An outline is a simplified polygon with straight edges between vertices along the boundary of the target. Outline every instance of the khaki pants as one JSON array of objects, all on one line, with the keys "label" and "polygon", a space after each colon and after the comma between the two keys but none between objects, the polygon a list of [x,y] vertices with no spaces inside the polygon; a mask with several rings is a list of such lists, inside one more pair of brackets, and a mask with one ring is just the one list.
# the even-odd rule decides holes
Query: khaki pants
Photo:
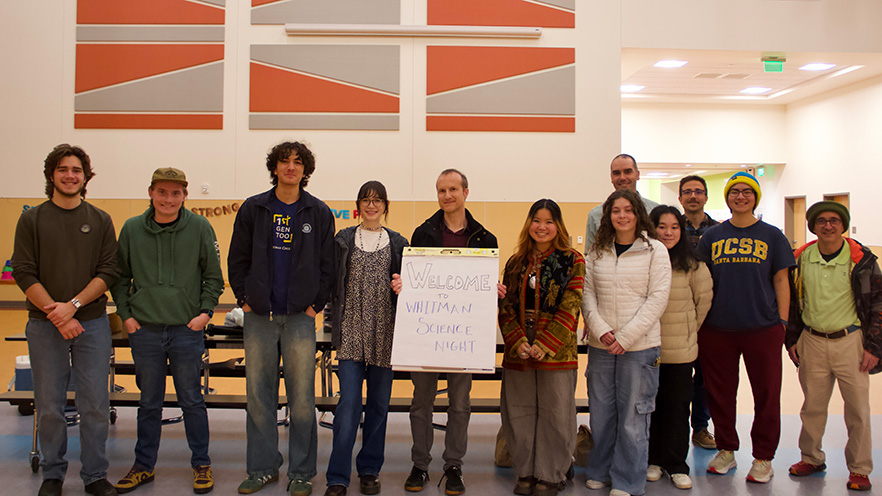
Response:
[{"label": "khaki pants", "polygon": [[501,408],[502,422],[516,477],[535,477],[541,480],[554,483],[565,481],[567,472],[572,462],[576,441],[576,416],[575,393],[578,370],[533,370],[521,371],[504,369],[501,391]]},{"label": "khaki pants", "polygon": [[871,421],[869,401],[869,373],[858,370],[863,358],[862,331],[855,331],[843,338],[830,340],[803,331],[796,345],[800,361],[798,374],[805,398],[800,414],[802,421],[799,445],[803,461],[814,465],[825,463],[825,454],[822,448],[822,440],[827,420],[829,402],[833,392],[834,381],[838,380],[841,394],[844,401],[844,415],[848,436],[845,451],[846,464],[851,472],[868,475],[873,469],[872,456]]}]

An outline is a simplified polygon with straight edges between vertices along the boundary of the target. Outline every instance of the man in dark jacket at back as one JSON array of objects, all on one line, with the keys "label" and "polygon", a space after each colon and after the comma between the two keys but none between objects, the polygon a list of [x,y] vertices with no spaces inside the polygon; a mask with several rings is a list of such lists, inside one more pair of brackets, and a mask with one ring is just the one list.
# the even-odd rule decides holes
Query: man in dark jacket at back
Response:
[{"label": "man in dark jacket at back", "polygon": [[244,337],[246,368],[247,417],[247,479],[240,484],[238,492],[244,494],[257,493],[265,484],[277,481],[283,458],[278,449],[277,411],[279,387],[279,360],[281,351],[290,418],[288,453],[289,492],[293,496],[307,496],[312,490],[311,480],[316,474],[317,452],[317,426],[315,416],[315,317],[324,307],[329,298],[335,272],[333,239],[335,232],[334,218],[327,205],[304,190],[315,167],[314,155],[303,143],[286,142],[273,147],[265,161],[274,187],[267,192],[248,198],[237,212],[228,259],[229,283],[244,313]]},{"label": "man in dark jacket at back", "polygon": [[[442,171],[436,182],[436,191],[440,209],[414,231],[411,242],[413,247],[453,247],[498,248],[497,238],[475,220],[465,207],[465,201],[468,195],[468,181],[464,174],[454,168]],[[447,393],[449,401],[445,439],[444,461],[445,493],[450,496],[465,493],[462,475],[462,460],[466,452],[470,409],[471,373],[447,373]],[[434,435],[432,421],[434,401],[437,394],[439,373],[415,372],[410,374],[414,385],[414,393],[410,411],[410,418],[413,441],[412,454],[413,468],[405,484],[405,490],[413,492],[423,490],[428,479],[428,472]]]}]

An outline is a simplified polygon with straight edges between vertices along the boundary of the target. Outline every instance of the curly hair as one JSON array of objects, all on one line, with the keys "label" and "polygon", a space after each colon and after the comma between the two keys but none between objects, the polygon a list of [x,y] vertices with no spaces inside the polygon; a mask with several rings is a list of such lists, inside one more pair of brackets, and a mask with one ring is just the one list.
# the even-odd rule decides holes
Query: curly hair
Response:
[{"label": "curly hair", "polygon": [[49,153],[44,161],[45,193],[50,200],[54,196],[55,186],[52,180],[55,170],[63,158],[69,156],[76,156],[81,162],[84,174],[84,179],[83,188],[80,194],[82,198],[86,198],[86,186],[91,179],[96,175],[91,167],[90,157],[81,147],[64,143],[58,145]]},{"label": "curly hair", "polygon": [[536,243],[529,234],[529,229],[535,216],[539,210],[544,209],[548,210],[557,229],[557,234],[551,245],[558,250],[566,250],[571,248],[569,235],[564,223],[561,210],[558,204],[550,199],[540,199],[531,206],[518,238],[518,244],[513,255],[507,261],[504,271],[504,278],[512,277],[512,281],[519,283],[520,274],[526,265],[535,248]]},{"label": "curly hair", "polygon": [[614,191],[603,204],[601,222],[597,232],[595,240],[590,250],[598,254],[605,250],[612,250],[616,236],[616,232],[611,220],[612,210],[614,204],[617,199],[624,198],[631,204],[632,210],[636,217],[636,229],[635,233],[638,238],[646,241],[647,237],[655,239],[657,235],[653,224],[650,220],[643,202],[640,196],[637,192],[625,189]]},{"label": "curly hair", "polygon": [[673,247],[668,249],[671,264],[674,269],[678,269],[687,272],[696,268],[698,264],[697,255],[691,243],[689,242],[685,232],[686,220],[684,215],[675,207],[667,205],[659,205],[652,210],[649,215],[653,226],[658,227],[662,216],[669,213],[675,217],[680,228],[680,237],[677,243]]},{"label": "curly hair", "polygon": [[299,186],[303,188],[307,186],[309,178],[315,169],[315,157],[306,144],[299,142],[283,142],[273,147],[267,155],[266,164],[273,186],[278,185],[278,178],[275,173],[279,162],[288,159],[292,152],[296,152],[298,157],[303,164],[303,175]]}]

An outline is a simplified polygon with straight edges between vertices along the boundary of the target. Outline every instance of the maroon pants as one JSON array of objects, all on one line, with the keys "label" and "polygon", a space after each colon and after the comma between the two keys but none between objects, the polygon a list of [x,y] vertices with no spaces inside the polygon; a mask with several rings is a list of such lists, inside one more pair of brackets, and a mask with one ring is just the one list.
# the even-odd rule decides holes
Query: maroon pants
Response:
[{"label": "maroon pants", "polygon": [[714,433],[718,449],[735,451],[739,449],[739,439],[736,430],[736,398],[739,382],[739,363],[743,356],[754,399],[754,419],[751,431],[754,459],[773,460],[780,438],[780,405],[782,378],[782,350],[786,328],[781,323],[774,326],[757,330],[737,331],[724,331],[703,325],[698,334],[699,354],[707,392],[708,405],[714,425]]}]

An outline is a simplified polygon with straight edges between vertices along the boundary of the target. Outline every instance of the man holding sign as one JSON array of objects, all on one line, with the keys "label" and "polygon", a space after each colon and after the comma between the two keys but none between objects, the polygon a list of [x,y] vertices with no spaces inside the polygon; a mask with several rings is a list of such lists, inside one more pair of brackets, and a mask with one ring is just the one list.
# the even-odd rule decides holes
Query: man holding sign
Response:
[{"label": "man holding sign", "polygon": [[[443,170],[435,183],[440,209],[415,230],[410,244],[415,247],[486,248],[498,248],[497,238],[475,220],[465,207],[465,201],[468,195],[468,181],[464,174],[455,169]],[[447,373],[447,383],[449,406],[447,412],[448,419],[445,437],[444,463],[445,491],[446,495],[458,495],[466,492],[462,477],[462,461],[467,449],[467,438],[470,413],[470,395],[472,376],[468,373]],[[437,394],[439,373],[414,371],[411,375],[414,386],[413,398],[409,413],[413,440],[412,457],[414,465],[405,485],[405,490],[413,492],[422,491],[428,479],[428,473],[434,436],[432,418],[434,401]]]}]

